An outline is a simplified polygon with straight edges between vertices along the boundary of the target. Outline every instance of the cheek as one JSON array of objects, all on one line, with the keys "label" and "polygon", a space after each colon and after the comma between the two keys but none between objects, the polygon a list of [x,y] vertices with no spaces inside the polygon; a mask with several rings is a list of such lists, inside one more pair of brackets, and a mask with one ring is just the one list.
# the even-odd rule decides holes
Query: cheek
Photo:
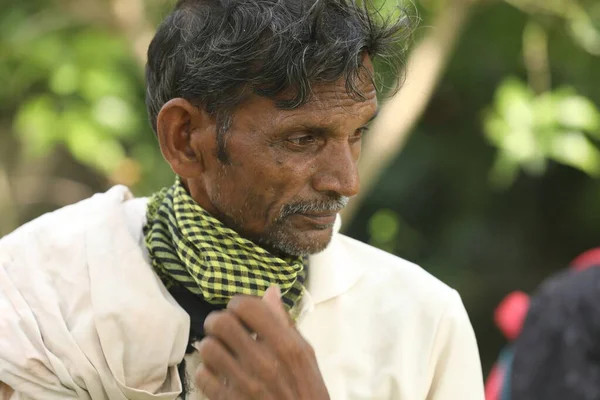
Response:
[{"label": "cheek", "polygon": [[274,168],[271,166],[256,170],[251,178],[254,183],[255,188],[260,191],[259,195],[268,203],[277,203],[280,201],[284,201],[290,194],[289,192],[293,190],[295,180],[296,180],[294,171],[287,168],[284,162],[276,161]]},{"label": "cheek", "polygon": [[246,149],[254,146],[244,146],[246,150],[244,153],[240,147],[238,154],[244,154],[243,158],[233,158],[233,165],[229,166],[229,175],[226,179],[232,194],[237,197],[237,201],[228,200],[232,206],[238,205],[250,209],[268,214],[277,213],[283,204],[289,203],[292,199],[297,198],[310,186],[311,171],[314,167],[314,162],[301,153],[284,154],[275,146],[266,146],[258,150],[250,152]]},{"label": "cheek", "polygon": [[277,218],[283,206],[307,197],[307,190],[310,186],[310,175],[307,171],[307,163],[291,163],[282,157],[274,158],[269,164],[265,163],[253,171],[252,176],[247,176],[245,186],[252,181],[252,186],[247,188],[252,194],[254,204],[250,205],[251,208],[261,213],[269,220]]},{"label": "cheek", "polygon": [[274,187],[280,191],[285,192],[293,196],[310,186],[310,180],[316,168],[316,163],[314,159],[305,157],[298,157],[297,159],[294,157],[287,159],[283,157],[276,159],[276,168],[274,172],[273,182],[278,182]]},{"label": "cheek", "polygon": [[309,180],[311,167],[312,163],[308,160],[306,156],[300,153],[282,154],[282,151],[274,146],[270,146],[267,150],[259,154],[255,154],[253,160],[245,165],[244,168],[248,173],[253,175],[251,179],[256,180],[260,185],[277,193],[292,191],[305,183]]},{"label": "cheek", "polygon": [[258,214],[264,214],[269,213],[269,209],[276,204],[283,195],[286,189],[286,183],[290,180],[284,178],[284,168],[273,168],[261,163],[247,162],[233,167],[226,178],[228,188],[229,186],[228,195],[229,199],[222,199],[230,204],[231,207],[237,207],[248,211],[253,210]]}]

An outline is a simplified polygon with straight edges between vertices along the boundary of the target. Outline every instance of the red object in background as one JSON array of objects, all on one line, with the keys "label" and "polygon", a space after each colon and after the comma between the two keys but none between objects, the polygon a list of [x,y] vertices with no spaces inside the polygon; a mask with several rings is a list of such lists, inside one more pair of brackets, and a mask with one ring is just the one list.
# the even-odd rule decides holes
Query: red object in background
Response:
[{"label": "red object in background", "polygon": [[[518,290],[507,295],[498,306],[495,311],[494,320],[509,342],[515,340],[519,335],[523,326],[529,307],[529,296],[525,293]],[[501,395],[505,378],[505,365],[498,361],[493,367],[485,383],[485,400],[499,400]]]},{"label": "red object in background", "polygon": [[506,296],[495,310],[494,318],[497,325],[502,331],[507,339],[511,341],[517,338],[521,330],[526,317],[529,306],[529,296],[523,292],[519,291],[515,291]]},{"label": "red object in background", "polygon": [[[495,311],[494,320],[509,342],[514,341],[519,335],[523,326],[529,307],[529,296],[525,293],[518,290],[507,295],[498,306]],[[506,366],[502,362],[498,361],[493,367],[485,383],[485,400],[499,400],[501,395],[505,378]]]},{"label": "red object in background", "polygon": [[600,248],[595,248],[584,253],[579,256],[572,262],[571,267],[576,270],[584,270],[593,266],[600,266]]},{"label": "red object in background", "polygon": [[500,397],[502,389],[502,384],[504,380],[504,371],[502,371],[500,366],[496,364],[492,369],[485,384],[485,400],[500,400]]}]

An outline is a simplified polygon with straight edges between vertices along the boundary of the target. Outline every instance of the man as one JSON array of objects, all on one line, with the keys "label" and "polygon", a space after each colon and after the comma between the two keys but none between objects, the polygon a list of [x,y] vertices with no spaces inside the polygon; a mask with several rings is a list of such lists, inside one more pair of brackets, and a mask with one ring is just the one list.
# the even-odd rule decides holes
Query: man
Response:
[{"label": "man", "polygon": [[359,189],[357,169],[362,134],[378,112],[372,59],[384,56],[406,32],[406,22],[383,23],[351,0],[183,0],[163,22],[149,48],[147,70],[147,101],[150,118],[164,157],[176,175],[175,184],[146,199],[135,199],[124,186],[42,217],[0,241],[0,381],[4,382],[5,397],[23,399],[326,399],[483,400],[483,384],[474,334],[458,294],[413,264],[339,234],[338,212]]}]

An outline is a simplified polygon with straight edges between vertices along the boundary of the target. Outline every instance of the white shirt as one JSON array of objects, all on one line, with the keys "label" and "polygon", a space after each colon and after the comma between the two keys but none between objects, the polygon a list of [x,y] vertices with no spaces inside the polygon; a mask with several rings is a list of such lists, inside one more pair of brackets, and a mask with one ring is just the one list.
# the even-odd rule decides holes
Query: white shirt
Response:
[{"label": "white shirt", "polygon": [[[108,399],[127,400],[176,399],[181,391],[181,381],[176,369],[183,358],[189,335],[189,317],[173,299],[152,270],[143,241],[142,227],[145,222],[146,203],[144,199],[135,199],[125,187],[117,186],[108,192],[41,217],[0,240],[0,381],[13,388],[15,394],[0,384],[0,400]],[[315,350],[331,399],[448,400],[483,400],[483,382],[475,336],[458,293],[415,265],[336,232],[326,250],[310,258],[310,274],[299,329]],[[190,377],[200,361],[196,354],[185,356]],[[187,398],[195,400],[204,398],[199,392],[192,392]]]}]

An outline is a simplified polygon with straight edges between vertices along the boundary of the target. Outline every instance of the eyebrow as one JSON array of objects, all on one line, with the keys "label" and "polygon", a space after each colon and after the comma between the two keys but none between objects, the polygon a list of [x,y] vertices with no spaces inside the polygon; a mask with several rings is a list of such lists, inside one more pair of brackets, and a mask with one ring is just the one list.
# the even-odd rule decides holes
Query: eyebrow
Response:
[{"label": "eyebrow", "polygon": [[371,123],[379,114],[380,109],[378,107],[375,112],[372,116],[367,122],[365,125],[367,125]]}]

